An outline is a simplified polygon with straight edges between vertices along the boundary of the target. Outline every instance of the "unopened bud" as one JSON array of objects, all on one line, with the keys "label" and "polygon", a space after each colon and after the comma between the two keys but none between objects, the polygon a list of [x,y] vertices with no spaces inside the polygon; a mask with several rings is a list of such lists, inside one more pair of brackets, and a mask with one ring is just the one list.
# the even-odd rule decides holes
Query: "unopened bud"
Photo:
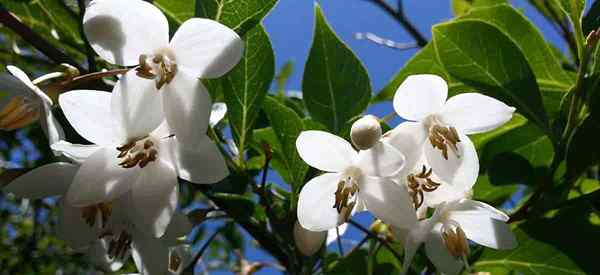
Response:
[{"label": "unopened bud", "polygon": [[378,219],[371,224],[370,229],[373,232],[383,239],[389,242],[391,242],[395,241],[395,238],[393,232],[392,232],[390,227],[382,221]]},{"label": "unopened bud", "polygon": [[303,228],[297,221],[294,226],[294,238],[296,246],[301,253],[306,256],[310,256],[316,253],[321,247],[327,236],[327,231],[317,232],[311,231]]},{"label": "unopened bud", "polygon": [[377,143],[380,139],[382,135],[382,130],[377,117],[371,115],[367,115],[358,120],[352,125],[351,132],[351,140],[355,147],[361,150],[366,150],[370,148]]},{"label": "unopened bud", "polygon": [[75,67],[71,65],[66,63],[63,63],[59,65],[63,70],[65,75],[64,76],[65,78],[69,80],[80,75],[80,71]]}]

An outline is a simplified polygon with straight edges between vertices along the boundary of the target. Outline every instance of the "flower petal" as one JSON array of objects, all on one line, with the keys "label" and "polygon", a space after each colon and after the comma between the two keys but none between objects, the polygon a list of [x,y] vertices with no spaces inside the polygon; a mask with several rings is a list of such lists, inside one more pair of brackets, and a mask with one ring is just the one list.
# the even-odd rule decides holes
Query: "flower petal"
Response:
[{"label": "flower petal", "polygon": [[138,65],[140,54],[152,54],[161,48],[168,46],[169,38],[169,28],[167,19],[158,8],[142,0],[95,0],[90,3],[85,12],[83,20],[85,34],[91,45],[98,55],[110,63],[125,66]]},{"label": "flower petal", "polygon": [[[190,182],[200,184],[211,184],[219,182],[229,175],[229,171],[224,159],[217,147],[210,138],[205,135],[200,138],[195,147],[186,147],[177,142],[177,138],[162,139],[161,144],[161,155],[170,154],[164,158],[171,159],[179,177]],[[162,150],[168,150],[168,152],[162,152]]]},{"label": "flower petal", "polygon": [[112,119],[110,109],[111,94],[106,92],[90,90],[77,90],[61,94],[59,98],[59,103],[63,111],[65,116],[71,125],[82,137],[95,144],[100,145],[110,145],[119,144],[124,138],[116,130],[115,123]]},{"label": "flower petal", "polygon": [[171,46],[174,51],[178,68],[192,75],[202,78],[216,78],[221,76],[230,70],[238,63],[242,56],[244,44],[240,37],[231,29],[224,25],[214,20],[199,18],[193,18],[184,22],[177,31],[171,41]]},{"label": "flower petal", "polygon": [[312,131],[303,131],[298,137],[296,141],[296,148],[301,158],[309,165],[322,171],[335,172],[340,172],[351,165],[352,165],[357,153],[347,141],[335,135],[322,131]]},{"label": "flower petal", "polygon": [[64,131],[62,127],[58,121],[54,116],[52,112],[52,107],[47,104],[43,104],[43,114],[40,118],[40,122],[42,129],[46,135],[48,139],[49,144],[51,145],[63,139],[64,139],[65,135]]},{"label": "flower petal", "polygon": [[340,174],[336,173],[327,173],[312,179],[304,185],[299,195],[297,214],[299,222],[303,228],[312,231],[326,231],[341,224],[341,217],[333,206],[335,202],[335,193],[337,188],[337,184],[340,178]]},{"label": "flower petal", "polygon": [[478,201],[465,199],[460,201],[452,206],[452,213],[455,215],[475,215],[486,216],[490,218],[505,222],[509,221],[509,217],[503,212],[485,203]]},{"label": "flower petal", "polygon": [[329,245],[334,242],[338,239],[338,232],[340,238],[346,231],[348,227],[348,223],[344,223],[344,224],[338,226],[338,227],[331,229],[328,230],[327,233],[326,245]]},{"label": "flower petal", "polygon": [[201,81],[182,72],[178,72],[173,80],[162,89],[161,93],[163,97],[163,107],[168,125],[171,130],[177,137],[179,141],[187,146],[196,146],[196,143],[201,137],[206,135],[210,116],[212,103],[207,90],[201,82]]},{"label": "flower petal", "polygon": [[94,153],[83,163],[75,176],[74,180],[68,191],[66,196],[67,202],[74,206],[86,206],[100,202],[111,201],[130,190],[131,185],[135,182],[140,173],[140,168],[136,166],[132,168],[124,168],[118,165],[123,159],[117,158],[119,151],[112,147],[110,148],[103,148],[98,150]]},{"label": "flower petal", "polygon": [[164,234],[169,224],[176,209],[178,200],[178,193],[177,176],[174,169],[169,165],[159,160],[149,163],[146,167],[142,168],[142,172],[132,187],[132,195],[135,214],[134,221],[137,225],[151,233],[154,237],[159,238]]},{"label": "flower petal", "polygon": [[31,96],[32,92],[30,88],[24,84],[24,83],[14,76],[8,73],[0,73],[0,92],[1,90],[3,95],[0,99],[0,109],[6,104],[15,96]]},{"label": "flower petal", "polygon": [[422,156],[423,152],[423,145],[427,138],[427,131],[422,123],[406,121],[402,123],[384,135],[382,141],[391,145],[405,155],[405,164],[403,170],[409,172],[413,170]]},{"label": "flower petal", "polygon": [[425,147],[425,153],[427,162],[431,167],[434,173],[445,183],[453,185],[456,191],[465,192],[470,190],[476,182],[479,172],[479,161],[475,147],[469,138],[463,134],[459,134],[460,142],[457,143],[458,151],[458,155],[448,147],[448,159],[445,159],[441,150],[434,148],[430,142],[426,142]]},{"label": "flower petal", "polygon": [[164,119],[164,114],[161,109],[162,105],[161,97],[156,88],[154,81],[142,78],[137,76],[135,70],[131,70],[119,79],[112,92],[111,103],[111,113],[113,118],[121,128],[121,131],[127,139],[132,139],[146,136],[153,130],[157,128]]},{"label": "flower petal", "polygon": [[171,221],[168,226],[167,229],[161,239],[166,245],[174,245],[178,244],[180,238],[182,238],[189,234],[193,228],[193,224],[189,220],[187,216],[179,212],[175,212],[172,217]]},{"label": "flower petal", "polygon": [[425,244],[425,250],[428,257],[435,266],[437,270],[444,274],[449,275],[454,275],[459,274],[463,266],[462,261],[458,259],[451,255],[445,245],[441,236],[441,224],[437,224],[429,235]]},{"label": "flower petal", "polygon": [[303,255],[307,256],[311,256],[318,252],[322,246],[324,241],[327,236],[328,232],[326,231],[319,231],[317,232],[308,230],[302,227],[299,222],[296,222],[294,226],[294,230],[293,234],[296,247]]},{"label": "flower petal", "polygon": [[393,102],[394,108],[399,116],[405,119],[410,120],[419,121],[429,115],[439,112],[447,99],[448,87],[446,81],[437,75],[421,74],[423,75],[412,75],[406,78],[397,90],[394,97]]},{"label": "flower petal", "polygon": [[80,249],[89,246],[98,238],[100,231],[97,227],[89,226],[82,217],[81,208],[71,206],[63,199],[59,200],[58,213],[58,220],[56,232],[58,238],[66,242],[67,245],[73,249]]},{"label": "flower petal", "polygon": [[221,102],[217,102],[212,105],[212,106],[209,123],[211,127],[215,127],[225,116],[227,112],[227,105]]},{"label": "flower petal", "polygon": [[167,274],[168,266],[169,249],[165,246],[161,240],[139,232],[139,234],[133,234],[132,251],[133,259],[139,273],[143,275],[162,275]]},{"label": "flower petal", "polygon": [[386,143],[378,142],[374,146],[367,150],[361,150],[358,154],[357,164],[365,175],[380,177],[389,177],[401,171],[405,163],[405,158],[403,154],[392,146]]},{"label": "flower petal", "polygon": [[115,272],[119,270],[125,263],[119,259],[113,258],[108,255],[109,244],[108,240],[104,239],[97,239],[88,249],[86,255],[89,260],[98,268],[103,271],[108,272]]},{"label": "flower petal", "polygon": [[442,109],[441,113],[441,117],[444,122],[455,127],[464,134],[474,134],[486,132],[493,130],[507,122],[511,119],[515,109],[494,98],[477,93],[464,93],[452,97],[448,100]]},{"label": "flower petal", "polygon": [[101,148],[100,146],[96,145],[87,145],[73,144],[63,140],[59,140],[61,141],[55,143],[51,145],[51,149],[56,152],[66,157],[75,163],[80,164],[84,162],[88,157]]},{"label": "flower petal", "polygon": [[405,228],[411,228],[417,223],[416,215],[407,191],[405,187],[396,184],[389,180],[382,178],[371,177],[365,176],[365,181],[360,187],[359,196],[365,203],[368,210],[385,223],[396,227]]},{"label": "flower petal", "polygon": [[61,196],[65,194],[71,184],[79,166],[63,162],[58,162],[45,165],[37,168],[15,179],[2,190],[5,192],[9,192],[14,194],[18,197],[33,199],[37,199],[52,196]]},{"label": "flower petal", "polygon": [[517,241],[508,224],[498,218],[499,214],[495,211],[491,211],[492,207],[485,204],[468,200],[458,207],[466,209],[459,211],[451,211],[448,218],[457,222],[464,231],[468,239],[485,246],[497,249],[511,249],[517,246]]}]

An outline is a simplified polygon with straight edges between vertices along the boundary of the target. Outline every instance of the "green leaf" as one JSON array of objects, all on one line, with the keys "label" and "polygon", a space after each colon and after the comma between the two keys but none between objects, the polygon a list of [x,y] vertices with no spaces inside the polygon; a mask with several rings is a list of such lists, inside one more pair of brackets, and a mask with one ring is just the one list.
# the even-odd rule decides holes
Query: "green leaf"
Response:
[{"label": "green leaf", "polygon": [[280,103],[271,97],[267,97],[264,103],[264,109],[281,146],[281,150],[273,153],[279,154],[285,167],[289,173],[289,179],[283,179],[292,186],[293,193],[298,193],[303,183],[305,174],[308,170],[306,163],[300,158],[296,149],[296,139],[304,128],[302,120],[293,110]]},{"label": "green leaf", "polygon": [[277,2],[277,0],[203,0],[197,2],[196,11],[197,16],[213,19],[231,28],[241,35],[244,34],[255,26],[260,24],[261,20],[264,18]]},{"label": "green leaf", "polygon": [[513,41],[515,45],[519,48],[528,62],[533,72],[538,79],[543,79],[544,84],[560,87],[566,91],[573,85],[574,81],[562,68],[558,58],[546,42],[538,29],[520,12],[508,5],[498,5],[493,7],[473,9],[471,12],[460,19],[479,19],[493,25],[504,34]]},{"label": "green leaf", "polygon": [[455,16],[460,16],[468,13],[471,9],[481,7],[491,6],[499,4],[508,3],[507,0],[452,0],[452,9]]},{"label": "green leaf", "polygon": [[184,22],[189,19],[195,16],[195,12],[194,11],[197,4],[199,4],[200,0],[156,0],[152,3],[161,10],[167,17],[171,24],[170,28],[175,29]]},{"label": "green leaf", "polygon": [[240,151],[240,155],[243,155],[247,145],[250,142],[252,130],[259,113],[262,102],[267,93],[274,76],[274,56],[269,37],[262,26],[258,25],[243,36],[244,44],[244,54],[240,62],[228,73],[219,79],[213,80],[203,80],[209,90],[213,91],[217,90],[223,92],[224,98],[228,108],[228,117],[236,143]]},{"label": "green leaf", "polygon": [[583,29],[583,33],[586,34],[600,27],[600,1],[594,1],[591,7],[587,13],[584,17],[582,21]]},{"label": "green leaf", "polygon": [[566,157],[567,169],[568,176],[577,177],[582,173],[590,166],[599,162],[600,162],[600,148],[598,145],[598,135],[600,132],[600,123],[592,116],[588,116],[576,130],[573,135],[569,140]]},{"label": "green leaf", "polygon": [[279,95],[284,95],[285,91],[286,85],[293,72],[294,68],[294,62],[290,60],[285,63],[277,74],[275,78],[276,82],[276,90]]},{"label": "green leaf", "polygon": [[478,134],[470,136],[471,139],[475,146],[478,150],[484,147],[488,143],[493,140],[503,135],[508,132],[524,125],[527,123],[527,119],[522,116],[518,114],[515,114],[510,121],[501,126],[494,130],[489,132]]},{"label": "green leaf", "polygon": [[308,111],[315,120],[322,123],[333,133],[338,134],[348,127],[348,121],[363,112],[367,106],[371,95],[370,81],[366,70],[358,58],[336,35],[326,21],[320,8],[317,4],[315,10],[315,29],[313,41],[305,67],[302,84],[303,98]]},{"label": "green leaf", "polygon": [[449,76],[438,59],[435,50],[433,43],[429,43],[409,60],[405,65],[392,79],[378,94],[373,97],[372,103],[377,103],[383,101],[392,99],[397,89],[408,76],[415,74],[435,74],[440,76],[448,82],[449,90],[449,94],[455,94],[461,91],[467,91],[466,86],[459,81]]},{"label": "green leaf", "polygon": [[574,26],[581,25],[581,22],[583,14],[585,7],[585,0],[558,0],[557,2],[562,11],[568,16]]},{"label": "green leaf", "polygon": [[510,185],[506,185],[498,186],[491,184],[489,177],[486,175],[480,175],[478,178],[476,183],[473,188],[473,197],[477,200],[486,202],[494,206],[500,206],[508,199],[518,190],[518,186],[516,184]]},{"label": "green leaf", "polygon": [[433,28],[433,38],[438,58],[450,74],[468,85],[476,88],[513,106],[530,120],[549,133],[549,125],[547,116],[543,106],[538,86],[534,75],[520,49],[505,35],[497,28],[492,25],[480,20],[469,19],[438,25]]}]

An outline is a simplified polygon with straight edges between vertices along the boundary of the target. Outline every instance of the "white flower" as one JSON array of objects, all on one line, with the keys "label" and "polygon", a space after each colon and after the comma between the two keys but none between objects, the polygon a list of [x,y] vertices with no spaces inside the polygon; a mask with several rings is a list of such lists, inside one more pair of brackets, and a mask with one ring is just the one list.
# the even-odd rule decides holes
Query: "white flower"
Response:
[{"label": "white flower", "polygon": [[421,243],[425,242],[425,252],[438,271],[448,275],[458,274],[466,262],[469,251],[468,239],[481,245],[496,249],[512,249],[518,244],[507,222],[509,218],[502,212],[484,203],[466,199],[462,199],[441,204],[436,210],[431,218],[422,221],[414,228],[407,233],[404,243],[405,250],[404,273],[408,270],[411,260]]},{"label": "white flower", "polygon": [[[213,20],[197,18],[189,19],[182,24],[169,42],[169,28],[167,18],[153,5],[141,0],[97,0],[90,3],[83,18],[85,34],[94,50],[103,58],[111,63],[124,66],[139,66],[130,71],[120,79],[122,89],[133,89],[144,97],[158,97],[157,89],[161,89],[162,107],[169,126],[182,144],[195,144],[195,136],[190,136],[189,125],[184,123],[185,119],[191,119],[191,125],[195,125],[197,118],[189,114],[200,107],[207,116],[210,111],[210,101],[207,90],[197,78],[214,78],[222,76],[239,62],[243,51],[243,42],[233,30]],[[138,78],[154,79],[151,83],[143,82]],[[158,100],[147,98],[141,102],[153,102]],[[200,128],[197,132],[205,130]]]},{"label": "white flower", "polygon": [[63,129],[53,115],[52,110],[53,101],[31,81],[27,75],[20,69],[14,66],[7,66],[7,70],[13,75],[3,74],[0,75],[0,93],[7,93],[0,96],[0,129],[9,131],[24,127],[39,119],[43,130],[51,145],[64,137]]},{"label": "white flower", "polygon": [[[338,240],[338,236],[341,241],[341,238],[345,233],[348,228],[348,223],[345,223],[340,225],[335,228],[329,229],[327,232],[326,245],[328,246]],[[339,236],[338,235],[339,232]]]},{"label": "white flower", "polygon": [[[500,126],[510,120],[515,109],[493,98],[477,93],[465,93],[457,95],[447,100],[448,87],[446,82],[437,75],[414,75],[408,77],[399,87],[394,97],[394,108],[401,117],[410,121],[401,124],[402,127],[408,127],[412,129],[412,136],[409,140],[409,150],[416,151],[423,147],[428,162],[439,177],[452,182],[456,172],[464,160],[465,144],[469,143],[467,135],[490,131]],[[412,146],[413,142],[420,144],[427,143],[423,146]],[[406,150],[398,149],[406,154]],[[393,144],[399,146],[403,145]]]},{"label": "white flower", "polygon": [[298,203],[298,220],[304,228],[313,231],[327,231],[345,222],[352,213],[367,209],[379,218],[388,223],[401,227],[408,227],[413,225],[416,221],[415,213],[410,204],[407,190],[384,177],[393,175],[403,168],[404,162],[404,157],[400,152],[389,145],[380,142],[368,150],[356,152],[348,142],[341,138],[323,131],[305,131],[300,134],[296,142],[297,149],[300,156],[307,164],[326,173],[312,179],[301,190]]},{"label": "white flower", "polygon": [[[156,238],[162,236],[177,206],[178,196],[177,178],[180,177],[194,183],[214,183],[227,176],[228,171],[223,158],[212,141],[204,133],[197,133],[197,146],[190,148],[184,148],[178,142],[179,137],[174,137],[167,132],[165,127],[156,127],[162,123],[153,106],[156,102],[142,101],[146,98],[131,94],[139,91],[120,89],[118,84],[112,93],[85,90],[66,92],[59,97],[59,102],[68,121],[79,134],[95,145],[80,145],[64,142],[53,145],[53,149],[61,152],[78,160],[83,161],[66,196],[66,201],[75,206],[86,206],[111,201],[131,190],[133,207],[137,215],[133,215],[134,222],[152,232]],[[196,120],[197,124],[188,124],[189,131],[194,131],[195,127],[206,129],[208,124],[208,115]]]},{"label": "white flower", "polygon": [[227,112],[227,105],[221,102],[217,102],[213,104],[212,105],[210,117],[209,124],[211,127],[215,127],[225,116]]},{"label": "white flower", "polygon": [[338,240],[338,232],[341,241],[341,236],[345,233],[348,227],[347,223],[338,226],[327,231],[319,231],[317,232],[308,230],[302,227],[302,225],[297,221],[294,226],[294,231],[293,233],[296,246],[301,253],[306,256],[311,256],[318,252],[325,240],[326,247]]},{"label": "white flower", "polygon": [[[406,122],[401,124],[383,138],[383,142],[388,143],[404,153],[406,161],[403,171],[393,178],[394,181],[402,185],[407,186],[415,207],[417,209],[425,211],[427,207],[435,207],[442,202],[447,202],[468,197],[474,184],[475,184],[479,173],[479,161],[475,147],[472,142],[468,138],[461,141],[462,145],[462,161],[455,168],[454,175],[450,180],[446,180],[437,175],[437,170],[432,167],[416,139],[413,134],[418,125]],[[423,205],[426,207],[419,209]]]}]

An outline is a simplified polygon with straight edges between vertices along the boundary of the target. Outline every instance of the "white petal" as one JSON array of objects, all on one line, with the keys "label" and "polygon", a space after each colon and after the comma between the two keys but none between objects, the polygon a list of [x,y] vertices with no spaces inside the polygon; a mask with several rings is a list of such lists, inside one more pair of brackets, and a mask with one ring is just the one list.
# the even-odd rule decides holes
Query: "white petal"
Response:
[{"label": "white petal", "polygon": [[515,109],[494,98],[477,93],[463,93],[450,98],[443,107],[441,112],[441,116],[444,122],[455,127],[464,134],[474,134],[486,132],[493,130],[507,122],[511,119]]},{"label": "white petal", "polygon": [[308,230],[302,227],[297,221],[294,226],[294,230],[293,234],[296,247],[303,255],[307,256],[311,256],[318,252],[322,246],[325,239],[328,233],[327,231],[319,231],[317,232]]},{"label": "white petal", "polygon": [[174,169],[170,165],[166,164],[161,161],[153,161],[143,168],[140,176],[132,187],[132,193],[134,206],[134,210],[137,214],[134,221],[137,225],[146,230],[157,238],[161,237],[165,232],[177,207],[178,197],[178,193],[177,176]]},{"label": "white petal", "polygon": [[458,211],[460,212],[451,212],[449,219],[453,220],[459,223],[461,227],[464,231],[468,239],[485,246],[497,249],[511,249],[516,247],[517,243],[516,239],[511,230],[508,224],[500,220],[491,217],[478,211],[466,212]]},{"label": "white petal", "polygon": [[86,255],[89,260],[98,268],[103,271],[108,272],[115,272],[119,270],[124,264],[124,262],[118,259],[111,258],[108,254],[109,242],[104,239],[99,239],[94,242],[88,249]]},{"label": "white petal", "polygon": [[37,168],[15,179],[2,190],[5,192],[9,192],[14,194],[18,197],[22,197],[32,199],[37,199],[52,196],[60,196],[64,195],[71,184],[78,169],[78,166],[67,163],[59,162],[45,165]]},{"label": "white petal", "polygon": [[[161,155],[170,154],[164,158],[171,159],[174,167],[176,167],[178,176],[183,179],[193,183],[204,184],[210,184],[219,182],[229,175],[229,171],[225,161],[222,155],[215,144],[205,135],[199,139],[194,147],[186,147],[179,143],[177,138],[162,139],[161,143]],[[168,152],[163,152],[162,150],[168,150]]]},{"label": "white petal", "polygon": [[357,153],[347,141],[335,135],[322,131],[312,131],[303,131],[298,137],[296,141],[296,148],[301,158],[309,165],[322,171],[335,172],[340,172],[351,165],[352,165]]},{"label": "white petal", "polygon": [[326,231],[339,225],[341,218],[334,206],[335,202],[335,193],[337,188],[337,184],[340,178],[340,174],[336,173],[327,173],[312,179],[304,185],[299,195],[297,214],[299,223],[306,229],[312,231]]},{"label": "white petal", "polygon": [[465,199],[452,205],[451,210],[454,215],[473,215],[486,216],[490,218],[505,222],[509,221],[509,217],[503,212],[485,203],[473,200]]},{"label": "white petal", "polygon": [[97,239],[100,232],[98,228],[89,226],[82,217],[81,208],[73,207],[66,203],[64,199],[59,200],[57,231],[56,233],[58,238],[66,242],[67,245],[73,249],[79,249],[90,245]]},{"label": "white petal", "polygon": [[161,109],[162,107],[161,97],[155,86],[155,81],[146,79],[137,76],[135,70],[131,70],[120,78],[112,91],[111,106],[111,113],[113,118],[121,128],[121,131],[127,139],[132,139],[146,136],[153,130],[158,127],[164,118],[164,114]]},{"label": "white petal", "polygon": [[65,135],[64,131],[62,127],[58,121],[54,116],[52,112],[51,106],[47,104],[43,104],[43,116],[41,116],[40,121],[42,128],[48,139],[49,144],[51,145],[63,139],[64,139]]},{"label": "white petal", "polygon": [[73,183],[68,190],[66,198],[68,203],[75,206],[85,206],[101,202],[110,201],[129,191],[131,186],[136,180],[140,173],[140,168],[136,166],[132,168],[124,168],[118,165],[123,160],[116,157],[120,152],[113,147],[99,149],[87,159],[81,166],[75,177]]},{"label": "white petal", "polygon": [[176,245],[179,241],[179,239],[184,237],[190,233],[193,228],[193,224],[189,220],[187,216],[179,212],[175,212],[172,217],[171,221],[169,224],[165,233],[161,238],[164,243],[168,245]]},{"label": "white petal", "polygon": [[177,136],[178,140],[187,146],[196,146],[196,143],[201,137],[206,135],[210,116],[212,103],[207,90],[201,82],[201,81],[182,72],[178,72],[172,82],[166,85],[161,91],[163,98],[163,107],[168,125],[172,132]]},{"label": "white petal", "polygon": [[73,144],[63,140],[59,140],[61,141],[55,143],[50,146],[52,150],[59,153],[68,158],[72,161],[79,164],[83,163],[88,157],[101,148],[100,146],[94,145],[87,145]]},{"label": "white petal", "polygon": [[71,125],[82,137],[95,144],[102,145],[112,145],[121,143],[123,137],[116,130],[116,125],[112,118],[110,110],[111,94],[106,92],[87,90],[77,90],[61,94],[59,97],[59,103],[67,119]]},{"label": "white petal", "polygon": [[29,91],[25,93],[31,95],[35,94],[41,97],[41,98],[49,100],[49,98],[42,92],[40,96],[39,92],[39,88],[35,85],[33,83],[26,73],[19,68],[18,67],[9,65],[10,66],[6,66],[7,71],[14,77],[20,81],[20,83],[26,86]]},{"label": "white petal", "polygon": [[440,180],[432,178],[433,181],[442,183],[435,191],[431,192],[424,192],[424,205],[428,206],[432,208],[436,208],[440,204],[444,202],[449,202],[462,199],[467,197],[469,193],[454,186],[450,184],[445,184]]},{"label": "white petal", "polygon": [[132,253],[133,259],[139,273],[143,275],[163,275],[167,273],[168,267],[168,260],[169,252],[168,247],[164,246],[161,240],[144,234],[133,234]]},{"label": "white petal", "polygon": [[227,105],[221,102],[217,102],[212,105],[212,106],[209,123],[211,127],[215,127],[225,116],[227,112]]},{"label": "white petal", "polygon": [[166,17],[153,5],[141,0],[97,0],[91,2],[87,8],[83,20],[85,34],[95,52],[110,63],[126,66],[138,65],[140,54],[152,54],[161,48],[168,46],[169,29]]},{"label": "white petal", "polygon": [[231,29],[213,20],[200,18],[193,18],[184,22],[179,28],[172,39],[171,44],[175,54],[178,67],[192,75],[203,78],[216,78],[221,76],[230,70],[238,63],[242,56],[244,44],[240,37]]},{"label": "white petal", "polygon": [[407,191],[405,187],[396,184],[386,179],[365,176],[365,181],[360,187],[359,196],[365,203],[368,210],[385,223],[398,227],[405,228],[411,228],[417,223],[416,215]]},{"label": "white petal", "polygon": [[346,231],[348,227],[348,224],[346,223],[343,224],[335,228],[331,229],[328,230],[327,233],[326,245],[329,245],[334,242],[338,239],[338,232],[340,238]]},{"label": "white petal", "polygon": [[392,130],[386,133],[382,141],[391,145],[405,155],[405,161],[404,170],[409,171],[413,170],[422,156],[423,152],[423,145],[427,138],[427,130],[422,123],[405,121]]},{"label": "white petal", "polygon": [[454,153],[455,152],[448,147],[448,159],[444,158],[441,150],[433,147],[430,142],[426,142],[425,147],[425,153],[427,160],[433,171],[444,183],[452,184],[456,190],[465,192],[470,190],[475,183],[479,173],[479,161],[475,147],[469,138],[465,135],[459,133],[460,142],[457,143],[458,151],[458,155]]},{"label": "white petal", "polygon": [[0,92],[1,90],[3,95],[0,99],[0,108],[4,106],[12,97],[17,96],[25,96],[30,97],[32,94],[32,90],[21,81],[13,75],[6,73],[0,73]]},{"label": "white petal", "polygon": [[438,224],[429,235],[425,244],[425,249],[428,257],[435,266],[437,270],[447,275],[454,275],[459,274],[463,266],[462,261],[457,259],[451,255],[445,245],[441,236],[441,232],[440,229],[442,225]]},{"label": "white petal", "polygon": [[394,97],[393,102],[394,108],[398,114],[404,119],[418,121],[431,114],[435,114],[441,110],[447,98],[448,88],[446,81],[437,75],[430,75],[425,74],[421,75],[412,75],[406,78],[397,90]]},{"label": "white petal", "polygon": [[359,151],[357,162],[358,167],[360,168],[365,175],[380,177],[389,177],[401,171],[405,163],[405,158],[403,154],[392,146],[386,143],[378,142],[374,146],[367,150],[363,150]]}]

